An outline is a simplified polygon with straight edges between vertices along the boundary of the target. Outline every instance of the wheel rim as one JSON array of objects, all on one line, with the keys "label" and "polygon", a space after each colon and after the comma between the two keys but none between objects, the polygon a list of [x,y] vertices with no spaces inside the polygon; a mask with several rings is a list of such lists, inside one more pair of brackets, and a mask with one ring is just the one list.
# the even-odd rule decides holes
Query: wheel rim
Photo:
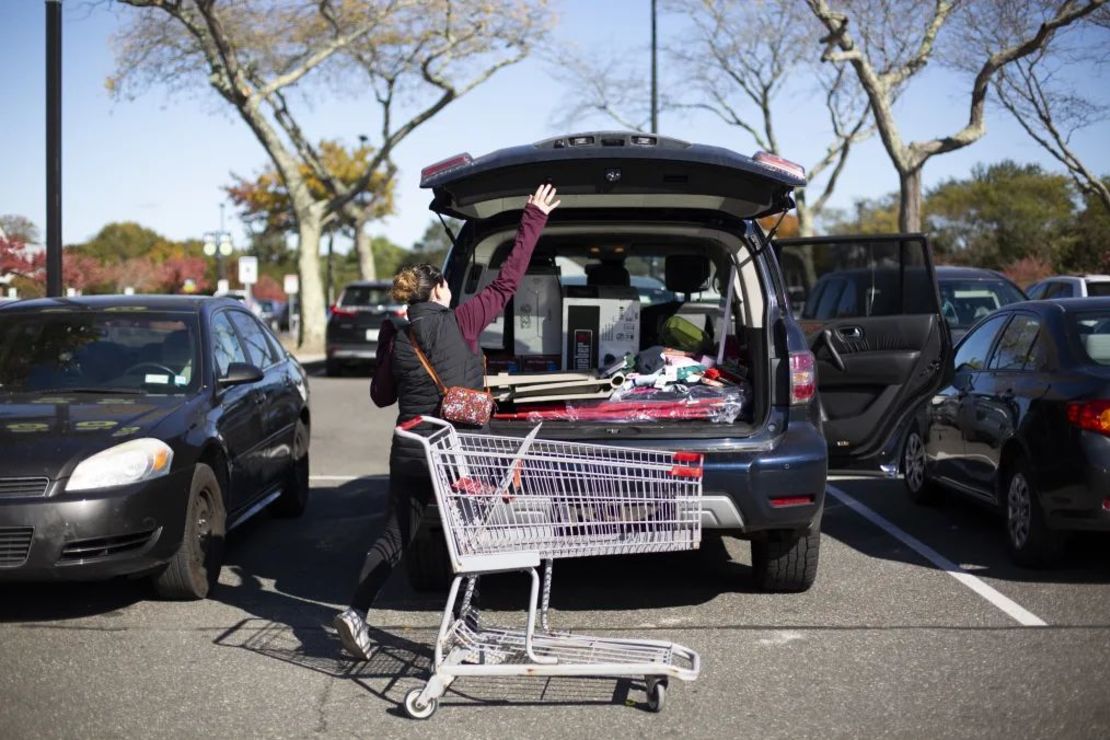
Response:
[{"label": "wheel rim", "polygon": [[204,490],[197,497],[194,520],[194,524],[196,540],[196,546],[194,556],[198,564],[204,565],[212,533],[212,495],[210,491]]},{"label": "wheel rim", "polygon": [[925,450],[921,436],[915,431],[910,433],[906,443],[904,458],[904,474],[911,491],[920,491],[924,483],[925,469]]},{"label": "wheel rim", "polygon": [[1011,480],[1008,492],[1008,522],[1011,541],[1015,547],[1020,548],[1024,546],[1028,539],[1031,521],[1031,508],[1032,504],[1029,485],[1022,473],[1016,473]]}]

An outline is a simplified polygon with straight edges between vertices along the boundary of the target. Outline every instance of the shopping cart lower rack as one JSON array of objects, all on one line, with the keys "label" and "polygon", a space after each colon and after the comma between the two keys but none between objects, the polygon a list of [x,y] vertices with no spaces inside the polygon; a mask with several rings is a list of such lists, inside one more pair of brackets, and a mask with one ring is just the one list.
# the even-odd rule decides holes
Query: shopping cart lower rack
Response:
[{"label": "shopping cart lower rack", "polygon": [[[668,679],[695,680],[700,672],[700,657],[693,650],[670,642],[593,637],[553,631],[547,622],[553,559],[562,558],[689,550],[699,547],[701,530],[702,455],[537,439],[539,425],[523,438],[460,432],[443,420],[419,416],[397,427],[396,435],[420,442],[425,448],[455,578],[450,589],[436,643],[434,673],[424,687],[410,690],[403,705],[411,718],[430,718],[449,685],[459,676],[644,676],[650,708],[658,712],[663,706]],[[473,600],[479,575],[523,570],[532,576],[529,608],[523,630],[484,626]],[[439,427],[427,435],[413,431],[422,424]]]}]

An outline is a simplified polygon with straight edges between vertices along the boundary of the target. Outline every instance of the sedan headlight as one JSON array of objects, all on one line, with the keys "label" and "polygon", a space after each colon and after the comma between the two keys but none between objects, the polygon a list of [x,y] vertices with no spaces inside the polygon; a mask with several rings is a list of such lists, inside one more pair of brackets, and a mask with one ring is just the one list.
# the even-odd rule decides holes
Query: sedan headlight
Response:
[{"label": "sedan headlight", "polygon": [[155,438],[143,438],[126,442],[94,454],[77,465],[66,486],[66,491],[81,491],[129,484],[161,477],[169,473],[174,451],[165,443]]}]

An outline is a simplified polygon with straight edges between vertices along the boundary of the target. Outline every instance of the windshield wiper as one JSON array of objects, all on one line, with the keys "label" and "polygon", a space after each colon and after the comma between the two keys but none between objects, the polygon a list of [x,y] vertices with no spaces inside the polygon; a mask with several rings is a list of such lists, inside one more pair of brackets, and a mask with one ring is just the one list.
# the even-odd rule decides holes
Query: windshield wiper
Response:
[{"label": "windshield wiper", "polygon": [[66,387],[32,391],[23,391],[26,393],[32,393],[42,395],[87,394],[110,394],[133,395],[143,395],[145,392],[139,389],[114,387]]}]

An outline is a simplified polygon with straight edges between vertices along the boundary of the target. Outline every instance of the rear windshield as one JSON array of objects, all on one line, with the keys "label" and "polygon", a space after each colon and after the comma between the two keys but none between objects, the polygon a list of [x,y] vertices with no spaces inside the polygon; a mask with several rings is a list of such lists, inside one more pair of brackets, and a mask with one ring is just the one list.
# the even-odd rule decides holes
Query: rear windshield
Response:
[{"label": "rear windshield", "polygon": [[346,307],[390,305],[396,303],[391,296],[389,288],[381,287],[357,286],[349,286],[344,289],[338,305]]},{"label": "rear windshield", "polygon": [[1088,297],[1110,297],[1110,281],[1100,281],[1098,282],[1088,281],[1087,286]]},{"label": "rear windshield", "polygon": [[199,340],[196,317],[191,314],[82,312],[38,313],[11,313],[0,315],[0,394],[104,390],[151,395],[177,394],[194,391],[200,385]]},{"label": "rear windshield", "polygon": [[940,280],[939,284],[942,306],[942,312],[949,325],[954,328],[969,328],[979,320],[1005,305],[1023,301],[1024,297],[1018,289],[1004,280],[972,279],[968,280]]},{"label": "rear windshield", "polygon": [[1100,312],[1088,312],[1077,314],[1073,320],[1079,339],[1079,343],[1090,361],[1102,365],[1110,365],[1110,310]]}]

